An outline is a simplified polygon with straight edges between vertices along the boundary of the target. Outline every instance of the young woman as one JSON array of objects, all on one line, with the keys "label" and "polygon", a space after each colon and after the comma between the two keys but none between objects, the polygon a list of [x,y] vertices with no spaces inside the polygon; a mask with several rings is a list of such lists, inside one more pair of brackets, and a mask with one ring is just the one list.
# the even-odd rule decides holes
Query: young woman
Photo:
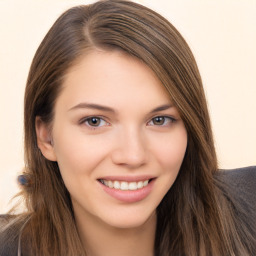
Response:
[{"label": "young woman", "polygon": [[26,169],[19,181],[24,185],[21,194],[28,210],[17,216],[9,215],[1,216],[1,255],[82,255],[93,256],[138,255],[142,256],[189,255],[252,255],[256,254],[255,237],[255,167],[225,173],[218,170],[208,110],[201,80],[194,58],[187,44],[177,30],[165,19],[150,9],[125,0],[104,0],[91,5],[75,7],[64,13],[53,25],[36,52],[28,77],[25,95],[25,153]]}]

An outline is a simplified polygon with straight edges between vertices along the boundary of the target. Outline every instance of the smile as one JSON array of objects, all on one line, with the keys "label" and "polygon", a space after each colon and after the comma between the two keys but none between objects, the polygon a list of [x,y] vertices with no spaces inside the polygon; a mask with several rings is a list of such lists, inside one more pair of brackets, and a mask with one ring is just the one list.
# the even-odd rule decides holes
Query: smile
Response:
[{"label": "smile", "polygon": [[106,193],[113,198],[114,198],[125,203],[133,203],[138,202],[144,199],[150,194],[153,189],[154,184],[156,180],[156,177],[148,176],[144,175],[146,176],[134,177],[128,176],[124,177],[116,176],[111,176],[98,179],[98,182],[105,193]]},{"label": "smile", "polygon": [[136,190],[141,189],[145,187],[149,184],[150,180],[149,179],[147,180],[135,182],[119,181],[115,181],[100,179],[99,181],[106,186],[112,189],[127,191],[128,190]]}]

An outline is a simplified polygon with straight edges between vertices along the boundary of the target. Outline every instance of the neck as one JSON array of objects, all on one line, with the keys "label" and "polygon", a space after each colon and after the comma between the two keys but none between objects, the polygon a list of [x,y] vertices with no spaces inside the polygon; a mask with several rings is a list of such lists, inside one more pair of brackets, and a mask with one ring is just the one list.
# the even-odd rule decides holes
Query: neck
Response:
[{"label": "neck", "polygon": [[76,221],[80,237],[85,249],[87,256],[153,256],[154,254],[154,245],[156,225],[156,215],[154,214],[143,224],[139,227],[131,228],[117,228],[109,226],[102,222],[86,218],[87,219],[80,219],[76,215]]}]

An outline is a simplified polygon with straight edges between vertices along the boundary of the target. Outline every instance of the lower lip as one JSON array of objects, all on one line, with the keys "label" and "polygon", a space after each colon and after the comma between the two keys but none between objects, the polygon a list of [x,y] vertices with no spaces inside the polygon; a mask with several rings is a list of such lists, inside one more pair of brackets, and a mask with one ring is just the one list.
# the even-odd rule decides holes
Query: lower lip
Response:
[{"label": "lower lip", "polygon": [[114,198],[120,201],[127,203],[132,203],[137,202],[142,200],[148,196],[152,190],[154,183],[155,179],[152,179],[147,186],[137,190],[121,190],[110,188],[99,182],[104,191],[109,195]]}]

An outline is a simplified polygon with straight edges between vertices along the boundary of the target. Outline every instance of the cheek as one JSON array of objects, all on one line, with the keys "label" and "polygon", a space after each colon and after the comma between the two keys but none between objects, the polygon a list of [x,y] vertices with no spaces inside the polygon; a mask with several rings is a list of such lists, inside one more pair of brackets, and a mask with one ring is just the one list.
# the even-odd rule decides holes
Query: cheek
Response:
[{"label": "cheek", "polygon": [[178,133],[172,135],[161,142],[159,142],[157,149],[157,156],[159,161],[164,168],[166,170],[179,170],[179,169],[181,165],[186,151],[187,143],[187,135],[185,129],[183,132],[183,130]]},{"label": "cheek", "polygon": [[72,132],[72,128],[71,130],[63,130],[56,135],[54,141],[54,148],[57,159],[58,164],[62,175],[82,175],[91,173],[97,166],[107,155],[107,150],[106,145],[102,145],[101,140],[97,140],[93,137],[84,136],[81,132]]},{"label": "cheek", "polygon": [[157,153],[158,163],[160,163],[161,169],[161,178],[159,179],[161,190],[161,192],[159,189],[159,192],[163,199],[163,197],[169,190],[172,186],[176,179],[183,161],[186,150],[187,144],[187,136],[186,132],[182,132],[179,136],[172,136],[168,138],[166,138],[165,143],[160,143],[158,149]]}]

